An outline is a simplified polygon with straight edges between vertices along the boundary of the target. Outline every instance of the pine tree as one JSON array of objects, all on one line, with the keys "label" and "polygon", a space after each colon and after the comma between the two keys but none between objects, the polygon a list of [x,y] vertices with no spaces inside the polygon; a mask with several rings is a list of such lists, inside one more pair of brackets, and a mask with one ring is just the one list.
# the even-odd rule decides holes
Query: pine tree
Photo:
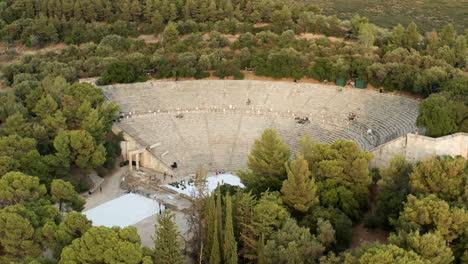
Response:
[{"label": "pine tree", "polygon": [[57,109],[58,106],[55,100],[48,94],[47,94],[38,101],[33,110],[33,111],[36,115],[42,119],[53,114]]},{"label": "pine tree", "polygon": [[465,37],[466,36],[459,36],[456,41],[454,49],[455,54],[457,62],[462,63],[465,61],[465,56],[467,49],[467,41]]},{"label": "pine tree", "polygon": [[217,10],[216,1],[214,0],[209,0],[208,9],[208,11],[206,15],[209,21],[216,21],[217,19],[217,14],[218,14]]},{"label": "pine tree", "polygon": [[80,0],[82,1],[83,15],[84,19],[89,22],[90,21],[94,21],[96,20],[98,16],[97,13],[97,9],[95,1],[89,0]]},{"label": "pine tree", "polygon": [[62,17],[63,13],[62,5],[60,0],[54,0],[52,4],[53,4],[53,8],[52,9],[53,13],[53,17],[59,18]]},{"label": "pine tree", "polygon": [[184,8],[184,19],[186,19],[187,20],[191,18],[192,1],[190,0],[186,0],[186,2]]},{"label": "pine tree", "polygon": [[255,140],[254,145],[248,157],[248,162],[247,164],[250,171],[239,170],[239,175],[243,183],[256,194],[260,194],[268,189],[275,191],[281,188],[282,181],[286,179],[286,175],[284,165],[290,156],[290,151],[287,145],[282,142],[274,129],[266,128],[262,134],[261,138]]},{"label": "pine tree", "polygon": [[231,196],[227,193],[226,200],[226,211],[224,239],[223,247],[224,257],[224,264],[237,264],[238,260],[237,253],[237,243],[234,236],[232,210],[232,205]]},{"label": "pine tree", "polygon": [[455,40],[457,33],[455,27],[454,28],[453,24],[447,24],[443,29],[440,34],[441,39],[444,45],[448,45],[448,46],[452,47],[455,41]]},{"label": "pine tree", "polygon": [[157,9],[153,14],[151,20],[151,24],[154,26],[155,30],[156,33],[160,33],[164,28],[164,19],[163,17]]},{"label": "pine tree", "polygon": [[131,21],[132,18],[130,8],[130,4],[131,6],[130,0],[125,0],[121,2],[119,6],[121,14],[121,18],[125,21]]},{"label": "pine tree", "polygon": [[213,245],[215,229],[216,213],[215,200],[215,196],[213,193],[207,200],[207,204],[205,222],[205,235],[204,250],[203,254],[205,259],[209,260],[210,256],[211,256],[211,252]]},{"label": "pine tree", "polygon": [[82,20],[84,18],[83,9],[81,2],[82,1],[76,1],[73,10],[73,14],[74,18],[78,21],[78,20]]},{"label": "pine tree", "polygon": [[215,219],[214,226],[214,235],[213,233],[214,238],[212,246],[211,253],[209,260],[209,264],[221,264],[220,247],[219,241],[218,236],[219,238],[217,219]]},{"label": "pine tree", "polygon": [[113,14],[113,10],[112,3],[108,0],[102,0],[103,11],[103,15],[102,19],[105,21],[107,21]]},{"label": "pine tree", "polygon": [[142,12],[139,0],[133,0],[130,5],[130,13],[132,17],[133,21],[139,21],[140,15],[141,17]]},{"label": "pine tree", "polygon": [[146,0],[145,5],[144,12],[143,10],[143,15],[145,19],[147,22],[151,22],[154,12],[155,8],[155,4],[154,0]]},{"label": "pine tree", "polygon": [[170,5],[169,0],[162,0],[161,6],[160,8],[160,12],[166,21],[169,21],[171,16],[170,14],[171,10],[171,6]]},{"label": "pine tree", "polygon": [[73,15],[74,9],[74,5],[72,0],[62,0],[62,14],[68,19],[72,17]]},{"label": "pine tree", "polygon": [[437,51],[440,46],[440,40],[437,32],[436,31],[432,31],[432,32],[427,33],[426,39],[426,43],[427,45],[426,50],[428,54],[432,55]]},{"label": "pine tree", "polygon": [[94,6],[96,15],[95,20],[101,21],[103,20],[104,12],[104,2],[103,4],[102,0],[98,0],[94,2]]},{"label": "pine tree", "polygon": [[170,6],[170,12],[169,21],[175,21],[178,17],[178,13],[176,5],[173,3],[171,3]]},{"label": "pine tree", "polygon": [[226,16],[227,17],[231,17],[233,13],[233,5],[231,0],[225,0],[224,3],[224,9]]},{"label": "pine tree", "polygon": [[178,239],[179,232],[177,230],[176,225],[173,219],[175,215],[168,210],[164,210],[162,214],[157,216],[157,222],[154,241],[155,245],[155,251],[154,262],[162,264],[180,264],[185,263],[180,249],[182,245]]},{"label": "pine tree", "polygon": [[417,29],[417,25],[413,22],[409,24],[407,28],[407,46],[410,48],[416,48],[416,47],[421,40],[421,35],[418,33]]},{"label": "pine tree", "polygon": [[400,24],[399,24],[393,28],[392,33],[392,40],[393,44],[399,47],[402,47],[405,41],[405,28]]},{"label": "pine tree", "polygon": [[286,165],[287,175],[288,173],[288,179],[284,181],[281,191],[283,195],[283,200],[288,206],[301,213],[306,213],[313,205],[318,203],[317,187],[313,178],[310,177],[310,173],[307,162],[302,154],[298,153],[295,160]]},{"label": "pine tree", "polygon": [[373,46],[375,39],[374,33],[375,29],[375,27],[373,24],[365,23],[366,24],[362,24],[359,31],[359,43],[363,49],[371,49]]},{"label": "pine tree", "polygon": [[163,35],[163,44],[166,48],[167,47],[173,44],[178,40],[179,34],[178,30],[177,29],[177,25],[174,23],[169,23],[164,30]]},{"label": "pine tree", "polygon": [[45,15],[46,17],[48,10],[48,4],[47,6],[48,2],[46,1],[38,1],[37,4],[36,9],[38,10],[38,14]]}]

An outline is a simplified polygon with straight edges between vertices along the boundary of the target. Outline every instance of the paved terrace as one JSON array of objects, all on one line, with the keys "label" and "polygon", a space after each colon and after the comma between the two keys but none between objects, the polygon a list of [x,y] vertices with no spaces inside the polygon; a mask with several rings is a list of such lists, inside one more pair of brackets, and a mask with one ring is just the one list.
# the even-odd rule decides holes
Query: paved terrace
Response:
[{"label": "paved terrace", "polygon": [[[281,137],[291,148],[293,152],[299,150],[298,139],[308,134],[318,141],[331,142],[339,138],[354,139],[361,148],[368,150],[416,130],[415,123],[418,113],[418,101],[407,97],[378,92],[370,90],[304,83],[283,82],[215,80],[163,82],[154,81],[143,83],[112,85],[102,87],[107,98],[120,105],[125,118],[115,124],[125,131],[143,146],[150,146],[157,143],[162,144],[151,150],[167,164],[177,161],[180,167],[177,171],[178,175],[183,176],[193,173],[198,164],[202,164],[210,170],[234,171],[244,167],[247,159],[246,155],[252,146],[255,138],[259,137],[264,128],[270,127],[278,130]],[[310,124],[298,124],[295,117],[309,117]],[[354,121],[347,119],[350,113],[355,115]]]}]

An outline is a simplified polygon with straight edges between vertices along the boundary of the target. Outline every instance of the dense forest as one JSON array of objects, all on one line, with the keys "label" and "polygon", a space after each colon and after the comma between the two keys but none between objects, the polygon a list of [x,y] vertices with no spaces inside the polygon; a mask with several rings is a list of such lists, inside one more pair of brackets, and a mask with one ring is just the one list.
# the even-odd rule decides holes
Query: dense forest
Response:
[{"label": "dense forest", "polygon": [[[89,84],[76,82],[79,78],[99,77],[98,84],[144,81],[150,78],[205,78],[210,77],[242,79],[246,68],[254,68],[256,75],[277,78],[311,78],[321,81],[362,81],[390,92],[397,90],[424,97],[417,123],[428,136],[441,136],[460,131],[468,133],[467,35],[459,34],[450,23],[440,31],[420,32],[414,23],[389,29],[377,27],[366,18],[357,16],[347,21],[323,15],[317,7],[305,2],[273,0],[234,1],[230,0],[0,0],[0,63],[4,89],[0,90],[0,263],[184,263],[172,214],[168,211],[158,217],[154,249],[143,248],[135,228],[92,227],[91,222],[80,212],[85,204],[78,194],[89,189],[86,174],[94,170],[103,177],[113,168],[120,151],[121,136],[111,133],[112,122],[119,116],[119,107],[105,100],[101,89]],[[315,142],[309,138],[302,139],[301,153],[292,153],[273,130],[266,130],[256,142],[249,156],[248,169],[237,172],[247,189],[239,189],[224,185],[211,195],[200,194],[194,203],[188,221],[194,234],[187,253],[199,263],[464,263],[468,262],[467,161],[460,157],[434,157],[409,164],[401,157],[394,157],[389,168],[368,170],[371,153],[363,152],[353,141],[339,140],[330,144]],[[368,227],[388,230],[391,234],[387,244],[373,243],[349,249],[352,226],[363,220]],[[60,50],[22,55],[20,47],[41,48],[62,42],[68,45]],[[368,209],[372,188],[378,189],[375,213],[362,219]],[[200,168],[197,185],[203,191],[205,172]],[[153,41],[146,41],[138,36],[150,36]]]},{"label": "dense forest", "polygon": [[[466,182],[467,178],[467,161],[461,157],[435,156],[410,165],[402,156],[394,156],[388,168],[369,171],[367,166],[373,154],[362,151],[353,141],[339,140],[331,144],[315,142],[309,137],[301,139],[301,152],[294,155],[294,159],[290,160],[290,150],[280,139],[274,130],[266,129],[254,145],[248,157],[248,169],[239,171],[242,182],[246,184],[247,190],[220,187],[216,194],[206,198],[205,228],[203,241],[192,241],[194,249],[198,245],[205,245],[197,256],[206,259],[207,263],[310,263],[465,263],[468,259],[466,226],[468,222]],[[392,232],[386,244],[375,242],[344,251],[350,244],[353,224],[361,220],[369,205],[370,185],[378,188],[376,212],[364,220],[369,228],[382,228]],[[234,225],[231,221],[232,208],[234,208]],[[234,198],[231,206],[231,194]]]}]

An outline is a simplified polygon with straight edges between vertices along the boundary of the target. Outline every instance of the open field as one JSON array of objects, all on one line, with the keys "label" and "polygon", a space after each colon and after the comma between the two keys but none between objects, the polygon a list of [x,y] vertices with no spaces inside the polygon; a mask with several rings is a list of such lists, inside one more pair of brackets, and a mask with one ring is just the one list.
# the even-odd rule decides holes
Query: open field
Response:
[{"label": "open field", "polygon": [[374,23],[383,27],[392,27],[399,23],[406,25],[414,21],[418,26],[421,31],[431,31],[433,28],[438,29],[449,23],[453,23],[459,32],[463,32],[468,22],[468,0],[373,0],[313,0],[313,2],[320,6],[325,14],[330,15],[336,15],[341,19],[348,19],[357,14],[368,17]]}]

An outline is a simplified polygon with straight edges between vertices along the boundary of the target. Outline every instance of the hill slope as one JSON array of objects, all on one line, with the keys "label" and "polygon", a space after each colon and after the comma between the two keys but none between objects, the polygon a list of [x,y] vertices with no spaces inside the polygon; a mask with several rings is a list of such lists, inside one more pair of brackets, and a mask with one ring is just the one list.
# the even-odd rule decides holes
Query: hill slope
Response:
[{"label": "hill slope", "polygon": [[429,31],[434,28],[439,29],[448,23],[453,23],[459,32],[463,31],[468,23],[468,0],[419,0],[415,1],[401,0],[314,0],[313,2],[321,7],[324,13],[330,15],[337,15],[338,18],[344,19],[348,19],[357,14],[368,17],[374,23],[380,26],[387,27],[392,27],[399,23],[406,25],[413,21],[418,24],[421,31]]}]

